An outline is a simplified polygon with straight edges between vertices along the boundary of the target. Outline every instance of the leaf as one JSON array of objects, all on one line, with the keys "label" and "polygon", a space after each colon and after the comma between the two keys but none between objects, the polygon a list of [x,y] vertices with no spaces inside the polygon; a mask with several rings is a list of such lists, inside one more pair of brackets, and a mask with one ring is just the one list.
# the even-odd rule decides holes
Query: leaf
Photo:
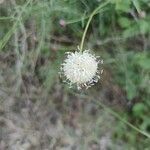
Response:
[{"label": "leaf", "polygon": [[136,24],[132,26],[131,27],[126,29],[123,33],[123,37],[125,38],[132,37],[140,33],[139,29],[138,28],[137,24]]},{"label": "leaf", "polygon": [[141,125],[141,129],[144,130],[148,129],[148,128],[150,124],[150,120],[148,116],[142,115],[143,121],[143,123]]},{"label": "leaf", "polygon": [[129,0],[117,0],[115,1],[116,3],[116,10],[119,10],[125,12],[129,12],[130,8],[131,1]]},{"label": "leaf", "polygon": [[150,59],[142,59],[139,61],[139,65],[144,69],[149,70],[150,68]]},{"label": "leaf", "polygon": [[126,28],[130,26],[131,22],[128,18],[124,17],[120,17],[118,20],[119,25],[124,28]]},{"label": "leaf", "polygon": [[143,34],[145,34],[149,32],[150,31],[149,28],[149,22],[142,20],[138,22],[140,23],[139,24],[140,32]]},{"label": "leaf", "polygon": [[137,0],[133,0],[133,3],[138,13],[140,14],[141,11],[139,1]]},{"label": "leaf", "polygon": [[142,103],[138,103],[136,104],[135,104],[132,110],[133,110],[134,115],[139,116],[139,115],[143,115],[145,109],[145,105]]},{"label": "leaf", "polygon": [[139,53],[135,55],[134,59],[135,63],[137,63],[141,68],[146,70],[150,70],[150,60],[147,55],[146,53]]},{"label": "leaf", "polygon": [[127,97],[130,101],[131,100],[136,96],[137,92],[137,88],[134,83],[133,84],[131,80],[130,82],[127,82],[126,87]]}]

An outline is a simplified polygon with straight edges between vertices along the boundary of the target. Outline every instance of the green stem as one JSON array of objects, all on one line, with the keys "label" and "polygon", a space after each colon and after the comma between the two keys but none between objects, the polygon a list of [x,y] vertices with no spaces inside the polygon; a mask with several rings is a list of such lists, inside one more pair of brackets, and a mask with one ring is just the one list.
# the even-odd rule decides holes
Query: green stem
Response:
[{"label": "green stem", "polygon": [[[88,15],[83,18],[74,19],[69,21],[66,21],[66,25],[72,24],[83,21],[83,20],[87,20],[90,16],[92,14]],[[98,14],[99,13],[103,13],[108,9],[103,9],[105,10],[100,10],[95,13],[94,15]],[[82,15],[81,14],[81,16],[82,16]],[[1,19],[1,18],[0,17],[0,19]]]},{"label": "green stem", "polygon": [[[123,117],[119,115],[114,111],[110,108],[108,107],[104,104],[103,105],[100,101],[96,101],[99,100],[95,97],[93,100],[93,97],[90,97],[83,94],[83,95],[72,92],[72,94],[77,95],[75,96],[80,96],[81,98],[90,99],[88,98],[92,99],[92,102],[100,106],[109,113],[111,114],[119,120],[121,121],[136,131],[142,135],[143,135],[148,138],[150,138],[150,134],[146,132],[141,130],[129,122],[122,118]],[[95,100],[96,98],[97,100]]]},{"label": "green stem", "polygon": [[110,113],[114,116],[119,120],[121,121],[136,131],[140,133],[148,138],[150,138],[150,134],[147,133],[141,130],[135,126],[133,125],[129,122],[124,119],[119,115],[111,109],[107,107],[103,104],[99,102],[95,101],[94,102],[96,103],[104,109]]},{"label": "green stem", "polygon": [[81,43],[79,48],[82,53],[83,50],[83,46],[86,34],[90,23],[93,17],[97,12],[98,11],[103,7],[107,5],[109,2],[110,1],[107,1],[101,5],[98,6],[91,14],[86,25],[82,38]]}]

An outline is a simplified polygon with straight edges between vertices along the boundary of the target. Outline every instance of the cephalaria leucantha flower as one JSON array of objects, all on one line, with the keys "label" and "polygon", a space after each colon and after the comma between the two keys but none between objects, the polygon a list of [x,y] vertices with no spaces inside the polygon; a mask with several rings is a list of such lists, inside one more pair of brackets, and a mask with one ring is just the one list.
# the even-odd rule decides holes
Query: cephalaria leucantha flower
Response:
[{"label": "cephalaria leucantha flower", "polygon": [[87,88],[94,84],[96,82],[98,82],[98,80],[100,77],[100,73],[102,73],[102,69],[100,72],[99,68],[99,64],[103,62],[102,60],[98,60],[98,57],[97,57],[89,52],[90,51],[86,50],[82,52],[75,51],[77,52],[67,52],[67,56],[62,65],[61,69],[61,73],[65,78],[67,82],[71,85],[76,85],[78,89],[83,88],[81,87],[85,87]]}]

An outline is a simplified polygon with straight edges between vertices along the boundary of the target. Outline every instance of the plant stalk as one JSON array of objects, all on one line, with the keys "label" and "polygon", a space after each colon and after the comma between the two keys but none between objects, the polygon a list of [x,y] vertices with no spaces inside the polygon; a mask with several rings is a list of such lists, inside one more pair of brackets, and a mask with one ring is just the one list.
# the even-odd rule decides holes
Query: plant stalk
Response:
[{"label": "plant stalk", "polygon": [[84,32],[82,36],[82,38],[81,43],[79,48],[81,53],[83,51],[83,47],[86,35],[88,28],[93,17],[97,12],[98,11],[109,3],[109,1],[107,1],[105,2],[101,5],[100,5],[95,9],[94,10],[91,14],[86,25]]}]

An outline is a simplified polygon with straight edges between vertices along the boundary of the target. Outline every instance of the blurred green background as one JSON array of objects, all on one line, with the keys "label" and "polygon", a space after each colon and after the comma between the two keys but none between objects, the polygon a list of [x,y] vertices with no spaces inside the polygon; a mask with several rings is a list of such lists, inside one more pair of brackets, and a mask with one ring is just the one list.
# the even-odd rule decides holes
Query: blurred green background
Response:
[{"label": "blurred green background", "polygon": [[[99,82],[87,90],[83,90],[69,89],[68,85],[63,83],[59,75],[61,64],[67,51],[75,51],[80,43],[85,26],[90,15],[95,8],[103,4],[106,0],[0,0],[0,149],[17,150],[117,150],[150,150],[150,138],[146,137],[123,122],[107,110],[112,110],[123,119],[135,126],[145,133],[150,134],[150,34],[150,0],[112,0],[95,15],[90,25],[86,36],[84,48],[92,50],[95,54],[100,56],[104,61],[103,68],[104,72]],[[104,104],[107,109],[101,107],[100,103]]]}]

